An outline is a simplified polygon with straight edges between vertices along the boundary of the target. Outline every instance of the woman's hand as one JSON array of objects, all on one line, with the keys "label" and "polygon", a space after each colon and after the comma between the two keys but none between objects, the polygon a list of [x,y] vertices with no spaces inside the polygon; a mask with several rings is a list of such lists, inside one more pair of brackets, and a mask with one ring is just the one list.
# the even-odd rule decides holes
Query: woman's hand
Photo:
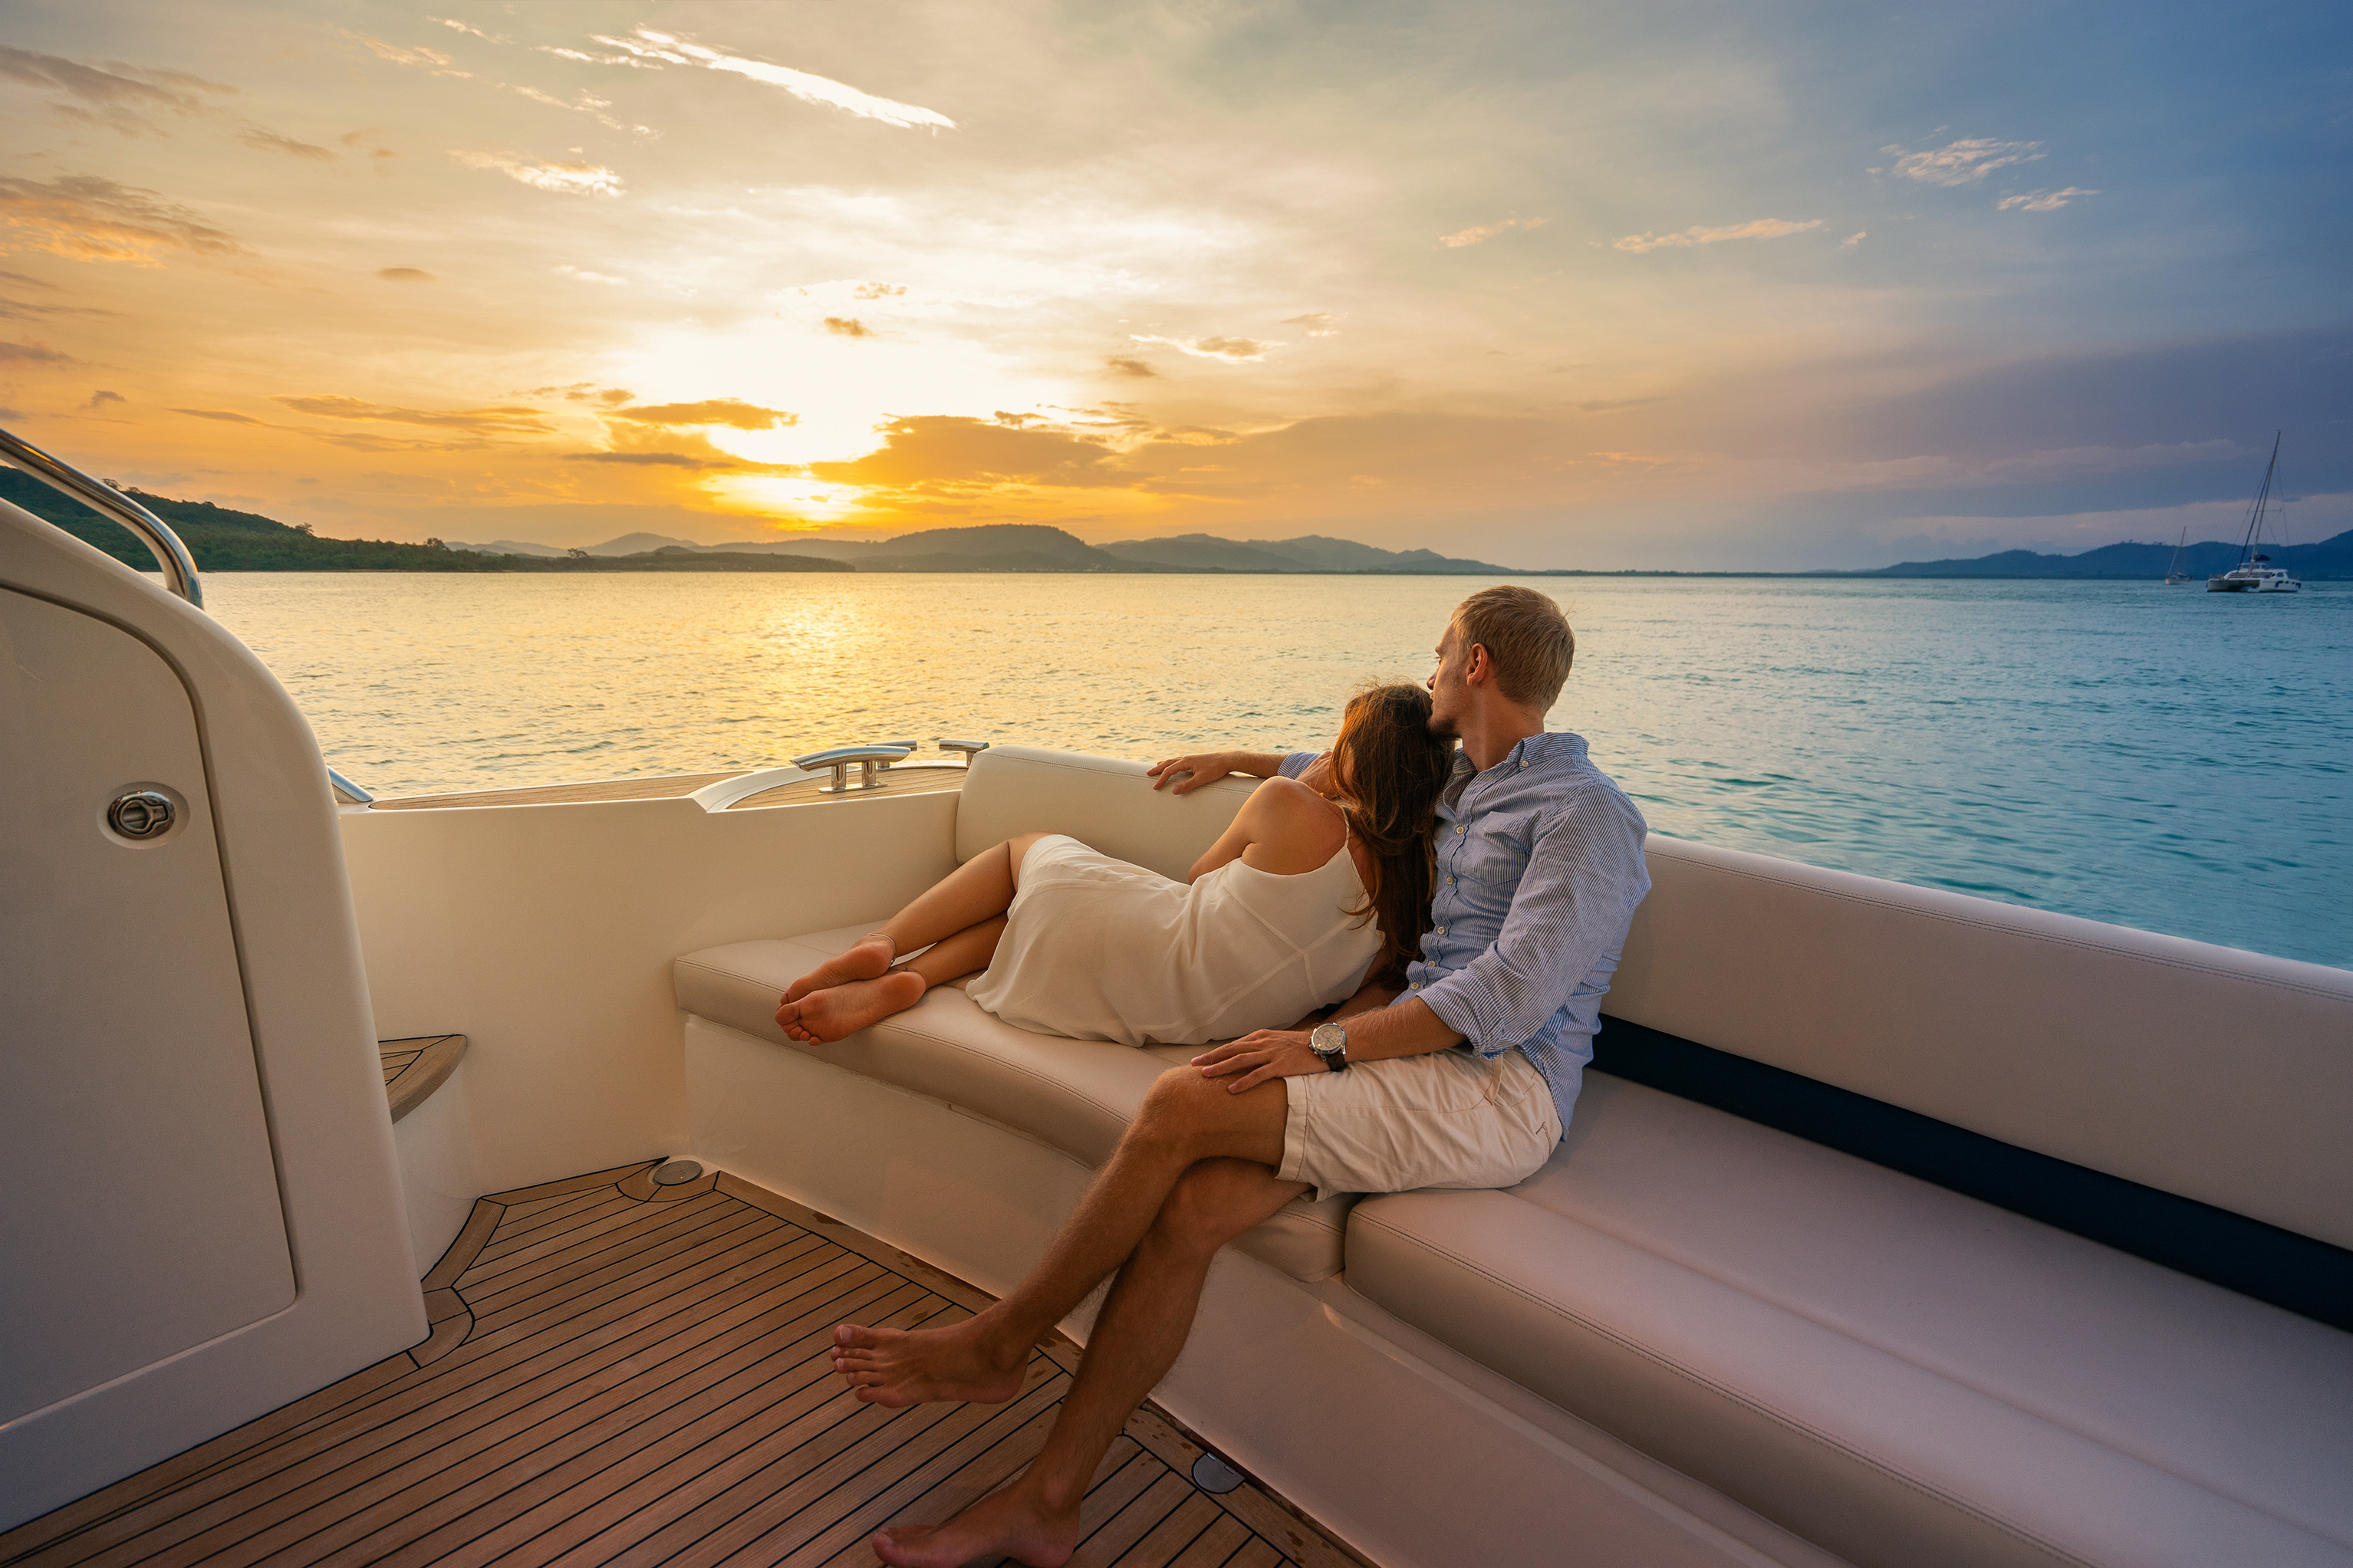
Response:
[{"label": "woman's hand", "polygon": [[1165,785],[1173,785],[1173,794],[1181,795],[1222,779],[1236,771],[1237,754],[1229,752],[1183,755],[1165,760],[1147,769],[1147,775],[1154,779],[1153,788],[1157,792]]},{"label": "woman's hand", "polygon": [[1310,1050],[1308,1032],[1261,1030],[1213,1047],[1190,1060],[1207,1078],[1224,1079],[1229,1092],[1240,1093],[1274,1079],[1327,1072],[1331,1068]]}]

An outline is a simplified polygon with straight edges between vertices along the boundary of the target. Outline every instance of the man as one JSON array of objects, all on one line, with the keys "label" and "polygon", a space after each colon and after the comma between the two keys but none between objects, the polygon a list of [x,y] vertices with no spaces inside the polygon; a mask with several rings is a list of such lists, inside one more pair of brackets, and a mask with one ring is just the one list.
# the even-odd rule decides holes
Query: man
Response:
[{"label": "man", "polygon": [[[1573,660],[1573,634],[1555,602],[1530,588],[1501,585],[1465,599],[1437,646],[1431,728],[1461,742],[1440,809],[1432,924],[1403,994],[1361,993],[1316,1030],[1263,1030],[1209,1050],[1161,1078],[1044,1259],[1013,1293],[967,1321],[941,1331],[838,1330],[833,1364],[866,1401],[896,1406],[934,1400],[1005,1400],[1016,1394],[1032,1346],[1114,1272],[1078,1375],[1039,1456],[1016,1481],[940,1526],[883,1530],[873,1545],[886,1563],[943,1568],[997,1554],[1044,1568],[1062,1563],[1076,1547],[1080,1500],[1096,1463],[1182,1349],[1215,1251],[1302,1194],[1512,1185],[1540,1168],[1563,1134],[1632,912],[1648,889],[1640,812],[1587,757],[1582,739],[1542,728]],[[1151,772],[1181,794],[1234,772],[1296,776],[1316,765],[1315,755],[1219,753],[1169,759]]]}]

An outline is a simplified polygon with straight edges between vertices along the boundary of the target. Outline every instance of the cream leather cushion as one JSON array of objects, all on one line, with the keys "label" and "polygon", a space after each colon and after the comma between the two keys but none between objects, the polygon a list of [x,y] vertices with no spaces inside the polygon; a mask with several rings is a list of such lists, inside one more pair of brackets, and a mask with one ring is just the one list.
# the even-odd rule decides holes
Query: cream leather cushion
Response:
[{"label": "cream leather cushion", "polygon": [[[779,1030],[773,1017],[785,986],[871,929],[857,926],[787,939],[728,944],[683,956],[673,964],[679,1005],[704,1018],[957,1107],[1022,1132],[1093,1166],[1106,1161],[1155,1078],[1196,1053],[1183,1047],[1142,1050],[1104,1042],[1071,1040],[1013,1028],[980,1010],[961,989],[935,988],[915,1007],[829,1047],[803,1047]],[[1345,1214],[1352,1198],[1338,1195],[1320,1203],[1294,1202],[1234,1244],[1241,1250],[1303,1280],[1319,1280],[1339,1271]]]},{"label": "cream leather cushion", "polygon": [[1029,747],[1003,746],[976,755],[959,798],[955,854],[959,862],[1023,832],[1044,831],[1067,834],[1106,855],[1185,880],[1192,866],[1227,827],[1258,781],[1232,776],[1183,796],[1154,788],[1142,763]]},{"label": "cream leather cushion", "polygon": [[1637,913],[1607,1003],[1610,1015],[1789,1070],[2046,1154],[2206,1203],[2344,1247],[2353,1247],[2353,1142],[2344,1120],[2353,1098],[2353,973],[1652,835],[1645,846],[1653,889]]},{"label": "cream leather cushion", "polygon": [[2353,1336],[1768,1128],[1597,1072],[1588,1076],[1567,1141],[1544,1171],[1510,1192],[1406,1194],[1366,1199],[1349,1219],[1347,1284],[1392,1312],[1548,1398],[1866,1568],[1954,1563],[2168,1565],[2353,1564]]}]

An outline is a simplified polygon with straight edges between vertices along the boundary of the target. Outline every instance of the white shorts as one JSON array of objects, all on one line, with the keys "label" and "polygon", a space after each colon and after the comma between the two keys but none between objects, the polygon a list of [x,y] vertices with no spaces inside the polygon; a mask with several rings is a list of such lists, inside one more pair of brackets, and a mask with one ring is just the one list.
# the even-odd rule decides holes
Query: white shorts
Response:
[{"label": "white shorts", "polygon": [[1354,1063],[1345,1070],[1284,1078],[1288,1101],[1281,1178],[1312,1184],[1316,1200],[1334,1193],[1387,1193],[1425,1188],[1479,1189],[1509,1187],[1530,1176],[1550,1157],[1561,1138],[1562,1127],[1548,1085],[1524,1054],[1514,1048],[1490,1059],[1451,1047],[1426,1055]]}]

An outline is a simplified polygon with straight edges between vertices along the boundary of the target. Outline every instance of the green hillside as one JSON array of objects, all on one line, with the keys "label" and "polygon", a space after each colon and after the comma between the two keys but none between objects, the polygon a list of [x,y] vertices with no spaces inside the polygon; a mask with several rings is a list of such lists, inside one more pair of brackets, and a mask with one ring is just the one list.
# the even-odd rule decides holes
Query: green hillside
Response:
[{"label": "green hillside", "polygon": [[[845,563],[805,556],[676,551],[617,557],[491,555],[448,549],[438,544],[318,538],[306,528],[207,503],[168,499],[132,489],[126,492],[169,524],[187,546],[200,571],[375,571],[599,573],[658,571],[723,572],[839,572],[852,569]],[[139,570],[154,570],[153,555],[127,530],[20,470],[0,466],[0,498],[56,523],[69,532]]]}]

